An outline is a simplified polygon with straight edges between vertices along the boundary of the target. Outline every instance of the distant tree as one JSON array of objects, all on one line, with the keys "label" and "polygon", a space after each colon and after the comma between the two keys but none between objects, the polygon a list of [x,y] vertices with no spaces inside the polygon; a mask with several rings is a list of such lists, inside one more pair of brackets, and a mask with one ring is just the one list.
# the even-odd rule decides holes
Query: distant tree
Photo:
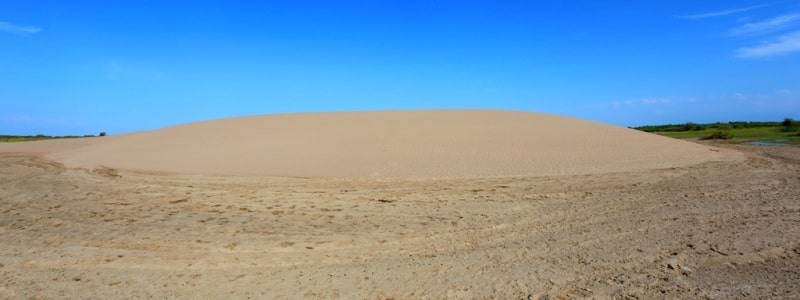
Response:
[{"label": "distant tree", "polygon": [[99,136],[102,137],[106,136],[106,132],[101,132],[100,131]]},{"label": "distant tree", "polygon": [[796,124],[792,118],[785,118],[781,124],[782,126],[787,127],[791,127]]}]

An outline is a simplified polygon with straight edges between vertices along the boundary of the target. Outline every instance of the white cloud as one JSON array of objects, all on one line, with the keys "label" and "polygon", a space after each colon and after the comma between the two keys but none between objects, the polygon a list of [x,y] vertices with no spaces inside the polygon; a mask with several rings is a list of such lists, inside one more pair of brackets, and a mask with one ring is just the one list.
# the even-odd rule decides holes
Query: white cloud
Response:
[{"label": "white cloud", "polygon": [[663,104],[668,104],[672,102],[671,100],[663,98],[643,98],[645,99],[641,99],[641,103],[646,105]]},{"label": "white cloud", "polygon": [[166,74],[158,69],[152,67],[142,63],[132,63],[115,60],[114,59],[98,62],[93,62],[83,67],[82,71],[99,75],[111,80],[162,80],[168,78]]},{"label": "white cloud", "polygon": [[41,31],[41,29],[36,27],[30,26],[20,26],[5,22],[0,22],[0,31],[6,32],[14,34],[24,35],[31,34],[35,34]]},{"label": "white cloud", "polygon": [[737,49],[737,56],[743,58],[769,57],[770,56],[782,55],[794,52],[800,52],[800,31],[795,31],[790,33],[780,36],[775,40],[771,42],[764,43],[760,45],[752,47],[745,47]]},{"label": "white cloud", "polygon": [[611,102],[611,106],[615,107],[626,106],[632,106],[637,105],[635,106],[645,105],[650,106],[659,105],[665,105],[673,103],[674,101],[670,99],[666,98],[640,98],[642,99],[631,100],[617,101]]},{"label": "white cloud", "polygon": [[767,91],[744,91],[702,96],[674,97],[647,97],[616,101],[585,107],[588,116],[596,116],[604,112],[615,117],[618,124],[622,118],[622,125],[628,126],[632,124],[644,125],[649,124],[680,124],[687,121],[702,123],[737,121],[779,121],[787,117],[798,118],[796,111],[800,113],[800,89],[792,87]]},{"label": "white cloud", "polygon": [[629,100],[614,101],[601,106],[602,107],[612,106],[613,107],[637,107],[642,108],[646,107],[650,109],[661,108],[665,108],[693,104],[712,104],[717,105],[721,104],[744,103],[754,103],[758,101],[765,101],[769,103],[782,103],[788,101],[796,101],[797,97],[800,96],[800,91],[789,89],[778,89],[770,92],[756,93],[737,92],[705,96],[681,97],[673,97],[669,98],[665,97],[648,97]]},{"label": "white cloud", "polygon": [[747,7],[743,8],[735,9],[720,11],[706,13],[680,16],[676,16],[677,18],[692,19],[702,19],[706,18],[722,16],[743,12],[763,7],[767,6],[769,5],[760,5]]},{"label": "white cloud", "polygon": [[783,15],[767,20],[759,22],[750,23],[734,28],[730,32],[731,35],[755,35],[767,33],[787,28],[800,20],[800,14],[790,14],[788,15]]},{"label": "white cloud", "polygon": [[10,115],[12,116],[7,116],[3,118],[4,121],[12,123],[29,123],[35,120],[29,116],[25,115]]}]

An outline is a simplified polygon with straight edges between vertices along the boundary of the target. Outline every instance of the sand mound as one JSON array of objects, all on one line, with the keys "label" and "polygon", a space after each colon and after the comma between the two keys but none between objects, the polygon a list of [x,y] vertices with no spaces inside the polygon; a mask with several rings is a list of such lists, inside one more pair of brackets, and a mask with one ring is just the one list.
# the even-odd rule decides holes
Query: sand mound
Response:
[{"label": "sand mound", "polygon": [[[147,132],[90,140],[83,146],[72,146],[49,151],[49,156],[71,167],[105,167],[132,170],[199,174],[366,178],[422,178],[581,174],[683,166],[707,161],[724,159],[732,154],[704,146],[619,127],[578,119],[544,114],[508,111],[441,110],[437,111],[396,111],[268,115],[225,119],[194,123]],[[8,145],[0,151],[11,151]]]}]

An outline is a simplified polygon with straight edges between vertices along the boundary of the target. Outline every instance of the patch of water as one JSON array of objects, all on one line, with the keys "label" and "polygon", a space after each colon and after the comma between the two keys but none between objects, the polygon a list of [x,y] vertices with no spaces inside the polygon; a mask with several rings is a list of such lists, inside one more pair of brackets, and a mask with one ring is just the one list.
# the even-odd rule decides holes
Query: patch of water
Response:
[{"label": "patch of water", "polygon": [[788,140],[784,139],[778,139],[780,140],[770,141],[757,141],[745,143],[750,145],[765,146],[788,146],[792,145],[788,143]]}]

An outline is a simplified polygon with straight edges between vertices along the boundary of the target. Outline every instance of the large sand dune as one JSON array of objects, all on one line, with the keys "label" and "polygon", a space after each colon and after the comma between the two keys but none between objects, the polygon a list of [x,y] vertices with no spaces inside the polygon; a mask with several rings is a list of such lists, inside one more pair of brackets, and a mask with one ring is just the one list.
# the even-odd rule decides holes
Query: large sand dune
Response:
[{"label": "large sand dune", "polygon": [[[593,122],[541,114],[501,111],[403,111],[259,116],[196,123],[147,132],[106,137],[0,144],[0,299],[100,298],[369,299],[665,299],[798,298],[800,277],[800,184],[800,147],[763,147],[710,142],[689,143]],[[322,176],[339,178],[296,178],[260,175]]]},{"label": "large sand dune", "polygon": [[[268,115],[225,119],[194,123],[153,131],[86,141],[84,146],[72,144],[67,147],[47,147],[50,157],[73,167],[103,167],[132,170],[197,174],[367,178],[453,178],[596,173],[683,166],[710,160],[722,159],[726,155],[697,144],[662,137],[633,130],[579,119],[545,114],[507,111],[453,110],[397,111]],[[41,145],[58,145],[58,141]]]}]

